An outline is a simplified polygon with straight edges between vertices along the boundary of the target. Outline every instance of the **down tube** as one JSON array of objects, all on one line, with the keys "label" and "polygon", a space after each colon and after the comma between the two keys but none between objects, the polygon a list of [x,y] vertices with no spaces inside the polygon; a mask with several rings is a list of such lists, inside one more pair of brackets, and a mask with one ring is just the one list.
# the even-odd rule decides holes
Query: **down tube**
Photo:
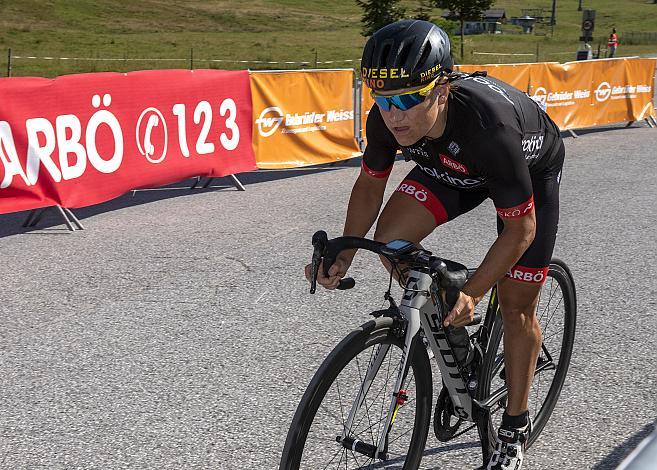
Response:
[{"label": "down tube", "polygon": [[468,393],[449,344],[438,313],[438,307],[431,302],[427,302],[420,311],[420,319],[427,338],[433,351],[440,370],[443,381],[448,391],[453,404],[455,413],[462,419],[469,421],[474,421],[472,410],[472,398]]}]

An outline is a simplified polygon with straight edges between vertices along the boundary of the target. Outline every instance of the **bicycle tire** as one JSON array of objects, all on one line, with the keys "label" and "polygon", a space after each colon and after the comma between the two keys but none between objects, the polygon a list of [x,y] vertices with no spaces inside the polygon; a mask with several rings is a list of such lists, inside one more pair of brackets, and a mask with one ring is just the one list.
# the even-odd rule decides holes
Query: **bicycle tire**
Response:
[{"label": "bicycle tire", "polygon": [[[364,324],[342,340],[325,359],[314,375],[297,408],[286,439],[280,463],[280,470],[298,470],[301,462],[309,432],[318,410],[331,386],[344,368],[361,352],[377,344],[390,344],[401,349],[404,340],[393,333],[395,324],[392,318],[382,317]],[[415,400],[416,404],[413,431],[403,469],[410,470],[418,468],[425,448],[430,423],[433,387],[432,389],[431,369],[426,350],[421,344],[417,347],[413,347],[410,359],[410,364],[415,382]],[[382,468],[382,463],[377,461],[371,464],[377,468]],[[337,435],[342,431],[342,427],[338,426]],[[335,441],[335,445],[342,446]]]},{"label": "bicycle tire", "polygon": [[[564,330],[558,364],[548,392],[537,414],[533,417],[533,428],[527,443],[527,449],[534,443],[545,427],[555,407],[564,384],[573,350],[575,335],[577,308],[575,284],[571,272],[565,263],[558,259],[552,259],[549,267],[548,278],[544,284],[544,289],[550,278],[556,282],[563,293],[564,315]],[[481,384],[477,398],[482,399],[490,394],[492,381],[496,375],[495,365],[499,363],[500,357],[498,350],[503,334],[503,327],[501,315],[497,315],[489,340],[487,351],[482,364],[481,375]],[[497,432],[491,418],[488,429],[493,433]],[[491,443],[495,443],[495,437],[491,435]]]}]

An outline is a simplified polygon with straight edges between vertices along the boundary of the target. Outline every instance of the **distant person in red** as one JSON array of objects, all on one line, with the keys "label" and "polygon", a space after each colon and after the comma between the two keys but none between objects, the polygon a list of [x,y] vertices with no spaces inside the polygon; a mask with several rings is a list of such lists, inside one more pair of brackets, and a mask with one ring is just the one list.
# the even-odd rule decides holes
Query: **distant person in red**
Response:
[{"label": "distant person in red", "polygon": [[616,50],[618,43],[618,39],[617,34],[615,28],[612,28],[612,32],[609,37],[608,41],[607,52],[607,58],[612,58],[615,56]]}]

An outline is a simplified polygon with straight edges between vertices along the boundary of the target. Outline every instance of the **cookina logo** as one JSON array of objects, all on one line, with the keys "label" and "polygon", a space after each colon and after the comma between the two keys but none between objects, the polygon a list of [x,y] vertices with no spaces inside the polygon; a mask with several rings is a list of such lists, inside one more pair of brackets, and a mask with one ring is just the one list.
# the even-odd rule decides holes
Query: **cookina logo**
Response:
[{"label": "cookina logo", "polygon": [[606,101],[611,95],[611,85],[607,82],[601,82],[598,86],[594,93],[597,101],[602,102]]},{"label": "cookina logo", "polygon": [[269,137],[275,132],[283,121],[284,117],[282,110],[277,107],[270,107],[263,109],[260,115],[255,121],[257,125],[259,133],[262,137]]}]

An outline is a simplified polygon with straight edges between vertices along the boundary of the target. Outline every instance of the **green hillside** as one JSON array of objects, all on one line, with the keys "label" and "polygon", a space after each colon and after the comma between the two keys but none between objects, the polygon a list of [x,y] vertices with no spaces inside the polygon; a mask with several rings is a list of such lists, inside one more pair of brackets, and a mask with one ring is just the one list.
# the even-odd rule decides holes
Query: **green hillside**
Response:
[{"label": "green hillside", "polygon": [[[67,57],[75,60],[55,60],[13,59],[12,76],[32,75],[49,77],[69,73],[166,68],[289,68],[300,68],[301,64],[265,64],[256,62],[308,62],[307,66],[330,67],[352,67],[354,62],[326,62],[358,59],[365,40],[360,34],[361,9],[351,0],[186,0],[143,0],[136,2],[121,0],[94,1],[90,0],[0,0],[0,75],[6,75],[8,48],[14,56]],[[554,61],[572,61],[580,33],[581,13],[577,11],[579,0],[557,0],[557,23],[553,32],[549,26],[539,25],[532,35],[520,34],[519,27],[505,24],[503,34],[466,36],[464,63]],[[623,33],[629,31],[657,32],[657,5],[650,0],[583,0],[583,7],[597,10],[594,46],[606,37],[613,25],[621,35],[618,56],[657,54],[657,43],[632,45],[623,43]],[[505,9],[507,17],[521,16],[521,8],[542,8],[549,16],[552,0],[499,0],[493,7]],[[476,54],[484,52],[532,54],[527,56],[493,56]],[[404,0],[410,17],[419,2],[415,0]],[[250,63],[208,61],[210,59],[228,61],[246,60]],[[459,39],[454,37],[454,48],[459,51]],[[434,9],[434,16],[439,17],[441,11]]]}]

